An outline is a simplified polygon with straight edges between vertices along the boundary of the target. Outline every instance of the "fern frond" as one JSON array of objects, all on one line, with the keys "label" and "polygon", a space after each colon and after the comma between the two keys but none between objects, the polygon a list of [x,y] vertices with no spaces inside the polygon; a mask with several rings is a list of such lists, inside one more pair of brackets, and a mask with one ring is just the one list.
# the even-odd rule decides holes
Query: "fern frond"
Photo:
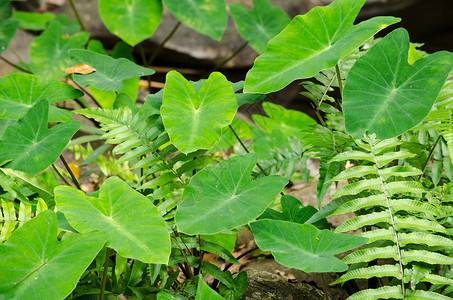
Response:
[{"label": "fern frond", "polygon": [[347,202],[341,205],[334,213],[335,214],[343,214],[357,211],[361,209],[368,208],[376,206],[385,206],[385,195],[381,194],[377,194],[379,195],[373,195],[363,198],[358,198]]},{"label": "fern frond", "polygon": [[391,194],[404,193],[422,193],[426,192],[423,186],[420,182],[412,181],[393,181],[395,182],[385,183],[384,186],[385,190],[389,193]]},{"label": "fern frond", "polygon": [[403,299],[403,297],[400,286],[383,286],[385,287],[380,287],[376,289],[368,289],[360,291],[347,298],[347,300],[361,300],[365,299],[367,300],[390,299]]},{"label": "fern frond", "polygon": [[436,284],[453,286],[453,280],[449,278],[443,276],[427,273],[429,274],[425,274],[423,279],[420,281],[427,282],[428,282],[432,284]]},{"label": "fern frond", "polygon": [[436,222],[411,216],[407,217],[401,217],[395,216],[395,225],[397,230],[404,229],[411,229],[409,228],[425,231],[432,231],[436,232],[447,233],[448,232],[446,228]]},{"label": "fern frond", "polygon": [[357,234],[363,237],[368,238],[368,242],[366,243],[370,244],[376,241],[381,240],[388,240],[394,242],[395,242],[395,237],[393,228],[388,228],[390,229],[375,229],[371,231],[367,231],[362,233]]},{"label": "fern frond", "polygon": [[347,169],[339,173],[338,175],[331,179],[331,181],[338,181],[347,180],[352,178],[356,178],[372,174],[377,175],[378,171],[376,167],[374,166],[358,166],[348,169]]},{"label": "fern frond", "polygon": [[373,162],[373,156],[369,153],[364,152],[355,150],[350,150],[352,151],[347,151],[340,153],[332,158],[330,162],[334,161],[338,161],[357,160],[363,160]]},{"label": "fern frond", "polygon": [[379,168],[395,160],[402,159],[410,158],[416,156],[416,154],[406,151],[400,151],[396,152],[391,152],[385,153],[376,157],[377,164]]},{"label": "fern frond", "polygon": [[343,223],[338,226],[335,230],[335,232],[345,232],[359,229],[366,226],[376,225],[378,223],[386,223],[390,224],[391,220],[388,212],[384,211],[380,212],[376,212],[356,217],[352,219],[347,220]]},{"label": "fern frond", "polygon": [[401,279],[400,267],[396,264],[394,265],[378,265],[356,269],[348,271],[334,282],[332,284],[340,283],[354,279],[367,279],[375,277],[379,277],[380,278],[389,276],[394,278]]},{"label": "fern frond", "polygon": [[7,240],[10,236],[16,227],[18,221],[15,210],[14,205],[12,202],[2,199],[0,199],[0,243]]}]

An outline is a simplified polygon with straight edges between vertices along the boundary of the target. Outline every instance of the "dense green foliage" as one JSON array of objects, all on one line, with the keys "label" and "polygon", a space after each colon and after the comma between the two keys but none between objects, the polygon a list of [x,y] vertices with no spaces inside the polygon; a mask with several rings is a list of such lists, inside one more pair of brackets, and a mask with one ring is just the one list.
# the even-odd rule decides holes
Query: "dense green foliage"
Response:
[{"label": "dense green foliage", "polygon": [[[198,81],[190,81],[175,70],[167,73],[164,89],[148,95],[143,103],[136,101],[140,78],[155,74],[147,65],[156,56],[143,59],[143,67],[136,64],[130,47],[138,46],[158,29],[164,6],[181,23],[200,33],[220,41],[227,25],[228,13],[224,0],[160,1],[139,1],[99,0],[99,14],[107,29],[122,40],[109,52],[83,29],[81,20],[71,21],[65,16],[14,11],[9,0],[0,3],[0,55],[7,48],[18,27],[39,32],[30,47],[30,63],[14,65],[15,72],[0,79],[0,299],[70,299],[96,297],[139,299],[240,299],[246,290],[247,273],[233,273],[203,259],[208,252],[231,264],[241,264],[232,254],[237,233],[244,225],[250,229],[260,250],[270,251],[278,263],[307,272],[341,272],[334,284],[369,278],[369,289],[351,292],[350,299],[452,299],[453,295],[453,204],[453,158],[452,83],[453,54],[445,51],[429,54],[416,49],[404,28],[396,29],[378,40],[373,35],[400,20],[393,17],[377,17],[353,25],[365,0],[339,0],[291,19],[267,0],[254,0],[252,11],[235,2],[229,8],[240,35],[260,54],[243,82],[232,82],[217,71]],[[264,101],[263,108],[267,116],[253,115],[253,124],[234,117],[241,105],[263,101],[264,95],[279,90],[301,78],[302,93],[312,102],[317,119]],[[317,180],[317,207],[303,206],[299,199],[284,194],[287,183],[298,179]],[[73,151],[91,173],[77,174],[78,166],[67,164],[62,154],[65,149]],[[355,213],[353,217],[332,230],[326,218],[333,214]],[[311,179],[305,164],[308,159],[320,160],[319,178]],[[84,192],[78,181],[92,173],[97,175],[93,191]],[[331,201],[323,206],[323,200],[333,182],[339,183]],[[74,114],[94,120],[94,127],[72,120]],[[71,112],[55,105],[65,100],[78,108]],[[98,107],[89,107],[83,95],[89,95]],[[352,251],[340,261],[335,255]],[[204,281],[209,273],[215,279],[208,284]],[[66,169],[54,164],[60,158]],[[93,150],[92,142],[102,143]]]}]

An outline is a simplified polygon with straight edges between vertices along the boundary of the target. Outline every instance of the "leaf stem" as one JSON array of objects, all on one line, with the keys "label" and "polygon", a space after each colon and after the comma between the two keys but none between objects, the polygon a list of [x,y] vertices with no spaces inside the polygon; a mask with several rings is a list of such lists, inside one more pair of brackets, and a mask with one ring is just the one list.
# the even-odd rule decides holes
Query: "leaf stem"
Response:
[{"label": "leaf stem", "polygon": [[177,23],[172,30],[164,40],[159,44],[158,48],[154,51],[147,64],[148,66],[152,64],[159,53],[161,52],[165,45],[168,41],[174,35],[181,24],[182,23],[178,21]]},{"label": "leaf stem", "polygon": [[97,101],[91,93],[86,90],[86,89],[82,87],[76,82],[72,79],[72,83],[73,81],[75,85],[76,84],[78,88],[91,98],[96,105],[100,108],[102,108],[102,107]]},{"label": "leaf stem", "polygon": [[[138,47],[140,54],[144,67],[148,67],[149,65],[147,60],[146,57],[143,45],[141,42],[138,46]],[[151,76],[147,74],[146,79],[148,83],[148,89],[149,93],[152,93],[151,80]]]},{"label": "leaf stem", "polygon": [[55,165],[56,164],[52,164],[52,168],[53,168],[57,175],[66,185],[71,186],[71,185],[63,176],[58,170]]},{"label": "leaf stem", "polygon": [[340,71],[338,63],[335,66],[337,79],[339,87],[340,93],[340,97],[342,100],[343,91],[343,87]]},{"label": "leaf stem", "polygon": [[440,134],[431,148],[427,158],[423,166],[422,171],[422,175],[421,173],[418,179],[420,181],[425,172],[427,167],[430,160],[433,155],[435,149],[441,138],[441,136]]},{"label": "leaf stem", "polygon": [[326,282],[324,276],[324,275],[322,272],[320,273],[321,277],[323,286],[324,294],[326,300],[329,300],[328,292]]},{"label": "leaf stem", "polygon": [[222,61],[206,73],[204,77],[207,77],[210,73],[223,67],[224,66],[235,57],[244,49],[249,45],[248,41],[245,41],[239,48],[228,57]]},{"label": "leaf stem", "polygon": [[28,74],[32,74],[33,73],[29,71],[10,61],[2,56],[0,56],[1,61],[2,60],[9,65],[23,72]]},{"label": "leaf stem", "polygon": [[73,2],[73,0],[69,0],[70,5],[80,26],[82,30],[82,31],[86,31],[80,16]]},{"label": "leaf stem", "polygon": [[100,289],[99,300],[103,300],[107,276],[109,259],[110,251],[110,250],[107,246],[106,248],[106,254],[104,265],[103,275]]},{"label": "leaf stem", "polygon": [[68,164],[64,158],[62,154],[61,153],[60,158],[64,165],[66,169],[69,173],[73,182],[79,190],[82,190],[80,185],[77,179],[73,173],[71,169]]}]

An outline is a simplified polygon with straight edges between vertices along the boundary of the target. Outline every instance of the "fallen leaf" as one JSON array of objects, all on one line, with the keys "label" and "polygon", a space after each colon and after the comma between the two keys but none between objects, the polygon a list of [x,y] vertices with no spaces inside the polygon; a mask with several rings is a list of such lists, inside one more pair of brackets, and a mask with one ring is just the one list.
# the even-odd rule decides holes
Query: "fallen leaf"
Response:
[{"label": "fallen leaf", "polygon": [[96,69],[89,65],[85,64],[76,64],[72,66],[67,68],[65,71],[66,74],[80,74],[84,75],[92,73],[96,71]]}]

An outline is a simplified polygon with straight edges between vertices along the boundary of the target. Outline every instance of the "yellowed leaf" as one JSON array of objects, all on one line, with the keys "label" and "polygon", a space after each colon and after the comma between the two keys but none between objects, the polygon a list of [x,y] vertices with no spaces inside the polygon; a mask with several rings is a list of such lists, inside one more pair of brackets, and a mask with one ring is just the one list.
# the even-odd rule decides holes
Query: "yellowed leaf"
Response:
[{"label": "yellowed leaf", "polygon": [[89,65],[85,64],[76,64],[72,66],[67,68],[65,71],[66,74],[83,74],[81,75],[89,74],[96,71],[96,69]]}]

